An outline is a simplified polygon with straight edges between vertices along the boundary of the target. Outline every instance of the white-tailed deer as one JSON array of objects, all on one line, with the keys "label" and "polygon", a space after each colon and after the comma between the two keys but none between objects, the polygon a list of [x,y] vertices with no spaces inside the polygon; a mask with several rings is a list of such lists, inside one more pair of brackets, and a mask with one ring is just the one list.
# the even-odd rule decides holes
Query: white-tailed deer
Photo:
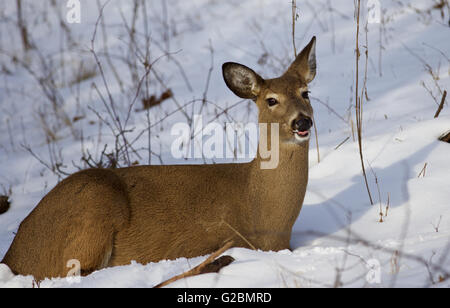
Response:
[{"label": "white-tailed deer", "polygon": [[2,262],[9,266],[15,274],[32,275],[38,280],[66,276],[69,270],[67,266],[69,260],[78,260],[81,267],[81,274],[86,275],[103,268],[129,264],[132,260],[143,264],[182,257],[195,257],[212,253],[230,240],[234,241],[235,246],[277,251],[290,248],[292,228],[300,212],[305,195],[308,179],[308,150],[313,111],[308,96],[308,84],[314,79],[316,72],[315,37],[281,78],[265,80],[250,69],[240,64],[230,63],[223,64],[223,73],[226,84],[238,97],[254,100],[259,110],[259,123],[279,123],[279,166],[272,170],[264,170],[260,167],[262,159],[259,155],[253,162],[246,164],[235,164],[183,166],[144,166],[112,170],[100,169],[87,170],[74,174],[60,183],[48,194],[22,223],[10,248]]}]

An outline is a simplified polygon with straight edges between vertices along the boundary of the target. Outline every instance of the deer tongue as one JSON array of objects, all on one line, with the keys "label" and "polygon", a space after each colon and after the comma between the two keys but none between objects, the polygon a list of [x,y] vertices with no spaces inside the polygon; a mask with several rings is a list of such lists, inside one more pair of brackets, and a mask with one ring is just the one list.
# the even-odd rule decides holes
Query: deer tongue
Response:
[{"label": "deer tongue", "polygon": [[304,132],[299,131],[296,133],[300,136],[307,136],[309,133],[309,131],[302,131]]}]

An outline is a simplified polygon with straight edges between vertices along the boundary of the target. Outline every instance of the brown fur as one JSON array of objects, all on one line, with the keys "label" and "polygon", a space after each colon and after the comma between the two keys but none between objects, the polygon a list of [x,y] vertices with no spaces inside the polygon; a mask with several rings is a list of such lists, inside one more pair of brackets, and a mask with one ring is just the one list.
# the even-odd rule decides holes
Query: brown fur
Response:
[{"label": "brown fur", "polygon": [[[315,43],[314,39],[305,49],[285,75],[276,79],[264,80],[252,71],[254,78],[246,79],[250,71],[244,69],[241,73],[245,80],[234,81],[236,70],[227,71],[224,65],[224,76],[231,89],[242,97],[253,98],[258,106],[260,112],[259,121],[263,123],[280,123],[280,164],[275,170],[262,170],[259,157],[249,164],[236,164],[189,166],[148,166],[111,170],[88,170],[74,174],[56,186],[21,224],[17,235],[3,261],[17,274],[32,275],[38,280],[51,277],[65,277],[70,269],[66,267],[68,260],[76,259],[80,261],[82,274],[86,275],[102,268],[129,264],[132,260],[143,264],[182,257],[194,257],[212,253],[232,238],[239,247],[253,246],[259,249],[276,251],[289,248],[292,228],[301,210],[308,179],[308,142],[294,143],[290,122],[300,114],[312,116],[312,109],[308,101],[302,98],[300,89],[307,90],[307,81],[314,72],[308,66]],[[266,97],[276,94],[280,103],[276,108],[267,108]]]}]

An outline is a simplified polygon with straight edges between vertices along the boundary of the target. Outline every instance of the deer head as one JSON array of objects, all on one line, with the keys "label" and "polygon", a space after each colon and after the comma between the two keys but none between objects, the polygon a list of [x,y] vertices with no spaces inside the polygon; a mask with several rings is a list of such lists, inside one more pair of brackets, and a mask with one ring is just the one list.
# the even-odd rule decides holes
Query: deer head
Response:
[{"label": "deer head", "polygon": [[223,66],[223,76],[228,87],[238,96],[245,99],[252,99],[256,104],[259,110],[259,123],[278,123],[280,128],[280,143],[287,143],[302,144],[310,139],[310,131],[313,125],[313,110],[309,98],[308,84],[315,78],[316,72],[316,58],[315,51],[316,39],[314,36],[311,41],[298,56],[286,72],[281,77],[273,79],[264,79],[251,69],[243,65],[235,63],[225,63]]}]

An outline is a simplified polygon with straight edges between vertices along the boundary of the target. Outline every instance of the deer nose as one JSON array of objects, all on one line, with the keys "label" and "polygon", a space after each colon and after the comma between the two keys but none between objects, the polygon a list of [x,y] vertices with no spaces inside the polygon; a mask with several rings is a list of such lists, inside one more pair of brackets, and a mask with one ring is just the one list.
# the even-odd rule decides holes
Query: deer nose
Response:
[{"label": "deer nose", "polygon": [[313,124],[313,122],[311,118],[306,116],[300,116],[300,118],[293,121],[292,127],[294,131],[296,131],[303,132],[308,131],[312,128]]}]

